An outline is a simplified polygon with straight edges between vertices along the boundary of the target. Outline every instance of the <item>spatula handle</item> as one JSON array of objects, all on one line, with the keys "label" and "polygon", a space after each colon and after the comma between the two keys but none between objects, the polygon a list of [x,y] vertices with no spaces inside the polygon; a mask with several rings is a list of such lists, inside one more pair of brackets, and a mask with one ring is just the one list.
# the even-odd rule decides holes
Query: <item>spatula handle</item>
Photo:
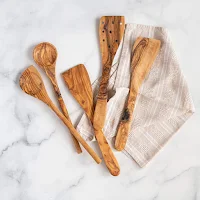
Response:
[{"label": "spatula handle", "polygon": [[93,121],[93,125],[96,130],[100,130],[103,129],[105,121],[106,115],[107,99],[108,91],[107,93],[107,88],[109,80],[110,73],[111,67],[111,62],[109,65],[105,65],[103,68],[102,76],[101,78],[99,90],[97,97],[97,98],[94,115]]},{"label": "spatula handle", "polygon": [[131,79],[131,83],[130,90],[127,102],[122,115],[121,121],[120,121],[116,137],[115,143],[115,147],[118,151],[122,151],[125,147],[128,137],[128,135],[130,131],[131,124],[133,117],[133,113],[137,96],[141,84],[144,78],[144,75],[143,77],[139,76],[136,75],[138,74],[133,73]]},{"label": "spatula handle", "polygon": [[103,66],[102,77],[101,77],[99,90],[97,98],[100,99],[107,99],[107,89],[110,76],[111,66],[112,63],[108,63],[110,64],[107,64]]},{"label": "spatula handle", "polygon": [[107,87],[110,73],[111,65],[107,66],[104,66],[98,95],[96,104],[94,117],[93,121],[93,125],[95,133],[95,136],[97,140],[104,159],[106,165],[108,169],[113,176],[115,176],[119,175],[120,171],[120,168],[116,158],[115,157],[106,139],[102,130],[104,126],[106,116],[107,98]]},{"label": "spatula handle", "polygon": [[105,137],[102,131],[100,130],[95,130],[95,136],[97,140],[101,151],[106,165],[110,173],[114,176],[115,176],[119,175],[120,171],[120,168],[116,158],[115,157]]},{"label": "spatula handle", "polygon": [[115,147],[118,151],[122,151],[125,147],[128,138],[129,130],[130,132],[131,122],[133,117],[133,113],[135,101],[136,97],[128,101],[129,102],[131,102],[131,106],[127,103],[126,107],[125,107],[121,121],[120,121],[116,137],[115,143]]},{"label": "spatula handle", "polygon": [[58,109],[53,103],[49,103],[49,107],[51,107],[51,108],[63,122],[69,129],[70,131],[73,135],[82,145],[86,150],[98,164],[101,163],[101,159],[99,157],[93,150],[80,135],[73,126],[70,122]]}]

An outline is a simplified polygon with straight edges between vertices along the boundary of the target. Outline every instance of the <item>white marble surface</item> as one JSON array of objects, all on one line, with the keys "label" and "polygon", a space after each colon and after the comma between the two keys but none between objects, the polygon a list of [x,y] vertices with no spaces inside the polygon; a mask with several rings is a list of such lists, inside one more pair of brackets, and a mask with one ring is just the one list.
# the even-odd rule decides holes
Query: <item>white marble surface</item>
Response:
[{"label": "white marble surface", "polygon": [[[120,199],[133,200],[200,200],[200,90],[199,76],[200,72],[199,61],[200,53],[199,49],[200,43],[200,24],[199,0],[101,0],[97,1],[87,0],[0,0],[0,120],[0,200],[77,200],[81,199],[94,200]],[[33,46],[40,42],[47,41],[52,43],[57,47],[59,54],[57,65],[57,73],[58,81],[66,103],[74,121],[80,112],[79,106],[69,94],[59,74],[65,70],[79,63],[85,63],[92,81],[101,74],[100,56],[98,48],[98,39],[97,34],[98,20],[101,15],[125,15],[127,22],[139,23],[163,26],[169,30],[179,60],[193,97],[196,112],[179,131],[160,153],[144,169],[140,169],[134,162],[121,153],[115,152],[121,166],[121,174],[117,177],[110,176],[106,169],[104,164],[98,165],[91,159],[85,151],[82,155],[77,155],[74,150],[72,142],[67,130],[51,111],[44,104],[22,92],[19,87],[18,80],[21,72],[33,62],[32,55]],[[49,82],[43,73],[41,73],[52,99],[56,102]],[[91,145],[97,150],[96,144]]]}]

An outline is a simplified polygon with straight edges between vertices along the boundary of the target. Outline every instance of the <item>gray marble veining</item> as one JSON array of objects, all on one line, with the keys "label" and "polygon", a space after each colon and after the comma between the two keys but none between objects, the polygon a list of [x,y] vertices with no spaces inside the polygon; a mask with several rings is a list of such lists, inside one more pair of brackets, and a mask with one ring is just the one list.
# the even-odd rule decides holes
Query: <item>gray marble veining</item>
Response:
[{"label": "gray marble veining", "polygon": [[[200,101],[200,89],[199,78],[200,70],[199,63],[200,29],[199,25],[200,19],[199,0],[126,0],[122,1],[118,0],[97,1],[85,0],[34,0],[0,0],[0,90],[0,181],[0,200],[72,200],[87,199],[104,200],[108,199],[145,200],[200,200]],[[115,152],[121,166],[121,173],[119,177],[113,177],[108,173],[104,164],[98,165],[84,151],[82,155],[77,155],[74,149],[68,131],[47,106],[22,92],[19,87],[18,80],[22,71],[31,64],[35,64],[32,58],[33,47],[39,42],[46,41],[53,43],[57,48],[58,52],[57,71],[58,82],[65,101],[74,123],[82,111],[67,90],[61,78],[60,73],[77,64],[84,63],[93,82],[100,74],[101,70],[100,56],[98,42],[98,19],[103,15],[125,15],[127,22],[141,23],[166,27],[169,31],[183,71],[185,75],[191,91],[196,109],[194,116],[179,130],[177,134],[153,160],[149,165],[141,169],[131,160],[121,153]],[[49,94],[52,99],[56,103],[52,88],[44,73],[40,70]],[[94,142],[93,148],[99,151]]]}]

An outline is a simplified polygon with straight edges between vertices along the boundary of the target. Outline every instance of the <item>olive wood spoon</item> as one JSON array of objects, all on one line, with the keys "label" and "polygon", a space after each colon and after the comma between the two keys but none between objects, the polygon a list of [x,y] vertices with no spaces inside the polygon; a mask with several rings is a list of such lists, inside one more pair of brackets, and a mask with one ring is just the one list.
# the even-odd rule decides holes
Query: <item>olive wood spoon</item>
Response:
[{"label": "olive wood spoon", "polygon": [[42,101],[52,109],[63,122],[68,128],[73,135],[82,145],[93,158],[98,164],[102,161],[101,160],[99,157],[93,150],[80,135],[73,126],[71,122],[65,117],[53,103],[49,97],[47,93],[43,82],[41,77],[39,73],[34,66],[31,66],[27,68],[22,74],[19,81],[21,89],[26,93]]},{"label": "olive wood spoon", "polygon": [[137,38],[133,46],[132,54],[131,69],[132,73],[131,78],[130,89],[127,103],[123,112],[121,120],[119,124],[118,130],[115,143],[115,148],[120,151],[122,151],[125,147],[128,137],[133,116],[133,113],[137,96],[137,95],[142,84],[145,78],[149,72],[154,61],[160,49],[160,41],[155,39],[140,37],[138,38]]},{"label": "olive wood spoon", "polygon": [[[93,122],[94,108],[93,96],[91,84],[89,76],[85,67],[83,64],[80,64],[62,73],[63,78],[71,93],[81,106],[84,110],[87,116],[90,120],[92,122]],[[115,163],[117,162],[115,157],[104,135],[102,131],[97,131],[93,130],[95,131],[95,136],[103,156],[106,165],[110,172],[112,172],[112,175],[117,175],[116,171],[113,171],[113,168],[109,168],[112,167],[109,163]]]},{"label": "olive wood spoon", "polygon": [[[105,16],[100,19],[99,32],[100,47],[102,59],[102,63],[103,67],[99,90],[94,114],[93,125],[95,132],[102,132],[102,130],[104,126],[106,115],[106,111],[108,96],[107,88],[109,80],[112,63],[113,60],[120,43],[124,33],[125,23],[124,17],[122,16]],[[111,174],[117,176],[120,172],[120,168],[118,163],[113,153],[110,153],[112,151],[107,151],[109,152],[109,161],[107,166]],[[96,133],[96,135],[99,134],[104,134],[102,133]]]},{"label": "olive wood spoon", "polygon": [[[44,42],[39,44],[34,48],[33,52],[33,56],[34,60],[37,64],[37,65],[43,69],[50,80],[52,84],[56,94],[57,99],[59,103],[61,109],[66,118],[72,123],[70,119],[69,115],[60,91],[58,86],[55,74],[55,69],[57,57],[57,51],[54,45],[51,44],[46,42]],[[79,155],[82,151],[80,146],[77,140],[76,139],[72,133],[72,137],[77,153],[79,153]]]}]

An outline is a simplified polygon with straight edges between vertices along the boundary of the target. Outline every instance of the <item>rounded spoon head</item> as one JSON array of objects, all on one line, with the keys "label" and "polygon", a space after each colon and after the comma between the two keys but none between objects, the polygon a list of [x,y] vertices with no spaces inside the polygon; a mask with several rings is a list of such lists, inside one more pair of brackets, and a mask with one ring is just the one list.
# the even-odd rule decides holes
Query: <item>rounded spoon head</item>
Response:
[{"label": "rounded spoon head", "polygon": [[42,78],[39,73],[34,66],[31,66],[27,68],[22,74],[19,81],[21,89],[26,93],[32,96],[41,100],[46,103],[49,102],[49,98],[45,88],[44,84],[42,80]]},{"label": "rounded spoon head", "polygon": [[57,57],[57,51],[54,45],[51,44],[47,42],[44,42],[39,44],[34,48],[33,52],[33,56],[34,60],[37,64],[39,66],[42,68],[55,68],[55,65]]}]

